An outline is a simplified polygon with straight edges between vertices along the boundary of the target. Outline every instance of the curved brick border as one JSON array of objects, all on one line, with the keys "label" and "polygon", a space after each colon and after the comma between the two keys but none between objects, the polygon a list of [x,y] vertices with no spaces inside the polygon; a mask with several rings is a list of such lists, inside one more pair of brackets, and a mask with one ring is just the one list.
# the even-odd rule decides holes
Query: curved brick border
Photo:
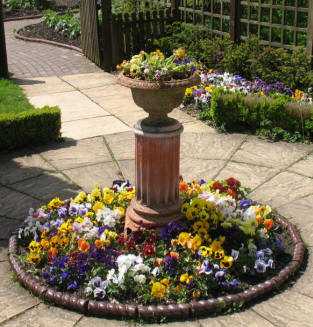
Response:
[{"label": "curved brick border", "polygon": [[80,298],[72,294],[65,292],[59,292],[47,287],[41,283],[39,278],[25,272],[14,255],[19,252],[19,248],[16,234],[10,237],[8,249],[9,257],[9,261],[20,282],[27,288],[37,295],[51,302],[80,312],[109,317],[120,318],[126,317],[131,318],[139,317],[145,320],[156,318],[165,317],[171,319],[186,319],[195,316],[207,315],[210,313],[221,311],[220,301],[228,305],[240,301],[246,304],[247,303],[270,292],[281,285],[300,268],[304,256],[305,248],[304,243],[299,233],[294,225],[280,215],[277,215],[279,224],[287,230],[295,247],[292,260],[289,265],[282,269],[278,275],[269,280],[251,287],[245,291],[235,294],[228,295],[217,298],[192,302],[184,304],[154,305],[142,306],[144,305],[132,305],[102,301],[91,300]]},{"label": "curved brick border", "polygon": [[49,44],[55,46],[61,47],[69,49],[74,50],[82,54],[83,54],[82,49],[81,49],[77,47],[61,43],[44,39],[33,38],[20,35],[19,33],[22,28],[16,32],[14,33],[14,37],[21,40],[35,42]]}]

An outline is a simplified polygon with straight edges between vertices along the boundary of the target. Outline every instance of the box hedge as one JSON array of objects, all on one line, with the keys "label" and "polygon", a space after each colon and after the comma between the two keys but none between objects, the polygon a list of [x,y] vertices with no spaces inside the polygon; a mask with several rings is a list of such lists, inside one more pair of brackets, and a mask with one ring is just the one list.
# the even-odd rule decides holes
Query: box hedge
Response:
[{"label": "box hedge", "polygon": [[216,126],[222,126],[226,129],[233,129],[239,124],[243,124],[250,128],[255,130],[267,128],[269,129],[278,128],[282,131],[289,133],[298,133],[309,138],[313,138],[313,110],[312,105],[306,104],[301,104],[297,102],[291,102],[289,97],[283,94],[270,97],[251,95],[245,96],[239,92],[234,92],[226,91],[220,87],[213,90],[211,100],[211,106],[206,114],[202,114],[202,119],[206,116],[213,121]]},{"label": "box hedge", "polygon": [[61,122],[61,113],[59,107],[52,107],[46,106],[40,109],[33,109],[18,113],[6,113],[0,114],[0,150],[7,150],[29,145],[38,145],[57,140],[60,136]]}]

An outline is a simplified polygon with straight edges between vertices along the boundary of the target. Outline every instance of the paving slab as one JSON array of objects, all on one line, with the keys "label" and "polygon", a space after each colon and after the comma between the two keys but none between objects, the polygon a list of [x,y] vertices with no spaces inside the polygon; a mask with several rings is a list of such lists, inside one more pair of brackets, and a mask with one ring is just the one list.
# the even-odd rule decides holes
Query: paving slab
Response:
[{"label": "paving slab", "polygon": [[[49,202],[55,197],[60,197],[60,199],[67,199],[74,195],[78,192],[79,188],[73,183],[65,177],[60,173],[47,173],[40,176],[20,182],[13,184],[14,188],[20,191],[31,195],[45,202]],[[47,203],[41,203],[42,205]]]},{"label": "paving slab", "polygon": [[310,297],[313,298],[313,248],[309,246],[308,251],[308,259],[306,269],[301,274],[294,284],[290,289],[290,290]]},{"label": "paving slab", "polygon": [[82,316],[81,314],[59,308],[41,303],[36,307],[31,309],[24,312],[18,316],[6,322],[1,326],[6,327],[18,327],[22,326],[41,327],[74,327],[77,322],[79,321]]},{"label": "paving slab", "polygon": [[88,326],[97,327],[130,327],[135,326],[129,322],[125,322],[120,320],[110,319],[103,318],[99,317],[84,317],[74,326],[77,327],[84,327]]},{"label": "paving slab", "polygon": [[87,192],[91,192],[97,182],[101,187],[111,187],[113,180],[119,179],[123,178],[115,162],[105,162],[107,163],[102,163],[90,166],[66,170],[65,173],[80,186],[83,190]]},{"label": "paving slab", "polygon": [[116,160],[135,159],[135,137],[133,131],[121,133],[109,135],[105,135],[105,139],[113,153]]},{"label": "paving slab", "polygon": [[116,83],[116,77],[113,75],[109,73],[103,72],[96,72],[98,73],[67,75],[61,76],[61,79],[72,85],[74,87],[80,90],[90,89],[91,88],[95,88]]},{"label": "paving slab", "polygon": [[282,206],[278,207],[278,211],[283,215],[291,217],[291,222],[295,224],[299,229],[302,237],[306,244],[313,247],[313,195],[300,199],[287,203]]},{"label": "paving slab", "polygon": [[61,131],[62,133],[62,137],[68,138],[74,140],[78,140],[102,135],[113,134],[113,133],[129,131],[130,129],[128,126],[116,118],[111,116],[105,116],[103,117],[99,117],[86,119],[68,122],[63,123]]},{"label": "paving slab", "polygon": [[178,322],[171,322],[159,324],[149,324],[150,327],[164,326],[165,327],[179,327],[183,325],[185,325],[189,327],[201,327],[197,321],[195,320],[187,320],[183,322],[182,321]]},{"label": "paving slab", "polygon": [[226,315],[201,319],[198,320],[200,327],[256,327],[276,327],[266,319],[261,317],[256,313],[251,310],[247,310],[243,312]]},{"label": "paving slab", "polygon": [[258,165],[263,165],[267,167],[281,168],[285,168],[305,155],[311,150],[313,149],[313,144],[307,145],[298,143],[276,142],[271,141],[254,136],[250,136],[248,140],[241,147],[235,154],[232,159],[237,161],[242,162],[250,163]]},{"label": "paving slab", "polygon": [[46,105],[53,106],[59,106],[61,110],[61,119],[62,123],[64,122],[95,117],[99,117],[103,116],[110,115],[110,113],[106,111],[101,107],[92,101],[84,95],[78,91],[71,91],[73,92],[68,92],[35,96],[29,98],[30,102],[36,107],[42,107]]},{"label": "paving slab", "polygon": [[228,162],[227,164],[218,175],[216,178],[220,180],[230,178],[228,177],[233,177],[239,180],[243,186],[251,188],[252,190],[266,181],[279,172],[279,170],[270,168],[256,166],[248,164],[236,163],[232,162]]},{"label": "paving slab", "polygon": [[135,160],[120,160],[119,163],[124,179],[126,180],[128,179],[132,185],[135,185]]},{"label": "paving slab", "polygon": [[42,77],[30,78],[19,80],[13,79],[13,81],[20,85],[23,89],[28,97],[30,97],[50,94],[61,93],[71,91],[76,91],[73,87],[56,76],[50,77]]},{"label": "paving slab", "polygon": [[286,291],[266,301],[260,303],[253,306],[253,311],[254,311],[265,319],[271,322],[274,326],[281,327],[311,327],[313,319],[313,299],[311,298],[292,291]]},{"label": "paving slab", "polygon": [[231,155],[240,145],[244,141],[245,135],[241,134],[221,135],[217,134],[197,133],[192,133],[184,132],[181,137],[181,156],[185,157],[201,159],[228,159]]},{"label": "paving slab", "polygon": [[207,181],[214,179],[214,177],[225,164],[225,160],[206,160],[187,157],[181,156],[180,163],[180,173],[187,182],[194,178],[198,180],[203,179]]},{"label": "paving slab", "polygon": [[192,122],[196,121],[196,119],[180,110],[176,108],[176,109],[173,110],[168,116],[177,120],[181,123],[184,124],[182,123]]},{"label": "paving slab", "polygon": [[313,154],[306,156],[301,160],[289,168],[290,171],[296,172],[300,174],[308,176],[313,178]]},{"label": "paving slab", "polygon": [[0,216],[0,222],[1,226],[0,233],[0,239],[6,241],[10,238],[11,234],[17,230],[23,221],[27,217],[27,213],[26,211],[22,219],[20,220],[4,217]]},{"label": "paving slab", "polygon": [[124,87],[118,84],[107,84],[107,85],[99,87],[94,87],[89,89],[85,89],[81,90],[83,94],[84,94],[93,99],[109,97],[127,97],[131,98],[131,89],[126,87]]},{"label": "paving slab", "polygon": [[81,140],[69,142],[65,142],[58,144],[48,145],[39,149],[41,156],[43,157],[60,170],[79,167],[102,162],[107,161],[111,161],[111,156],[103,140],[102,136]]},{"label": "paving slab", "polygon": [[[121,120],[124,122],[132,129],[135,124],[138,121],[147,117],[148,115],[144,111],[140,109],[141,110],[130,113],[120,114],[119,115],[112,113],[115,115]],[[126,110],[125,112],[127,112]]]},{"label": "paving slab", "polygon": [[283,172],[276,176],[272,179],[263,185],[258,188],[249,195],[251,199],[262,202],[270,205],[276,208],[289,203],[297,199],[297,200],[305,196],[313,193],[313,186],[312,179],[288,172]]},{"label": "paving slab", "polygon": [[14,218],[18,220],[24,221],[28,214],[29,208],[37,208],[41,206],[41,202],[29,196],[5,187],[0,187],[0,215],[5,217]]},{"label": "paving slab", "polygon": [[[12,272],[8,262],[1,262],[0,265],[0,324],[9,319],[24,312],[24,311],[33,307],[40,303],[38,298],[31,296],[29,292],[24,289],[17,283],[12,282]],[[25,326],[25,324],[21,324],[23,325],[18,326]]]},{"label": "paving slab", "polygon": [[9,260],[8,259],[8,241],[6,240],[1,240],[0,243],[0,262],[5,261]]},{"label": "paving slab", "polygon": [[184,132],[191,132],[204,133],[213,134],[217,134],[217,133],[214,128],[211,127],[199,121],[194,120],[194,121],[184,123],[183,125],[184,127]]},{"label": "paving slab", "polygon": [[4,154],[0,156],[0,184],[11,184],[15,182],[20,181],[24,179],[36,176],[48,171],[54,171],[53,167],[44,161],[39,155],[34,153],[31,149],[30,151],[19,151],[8,154]]}]

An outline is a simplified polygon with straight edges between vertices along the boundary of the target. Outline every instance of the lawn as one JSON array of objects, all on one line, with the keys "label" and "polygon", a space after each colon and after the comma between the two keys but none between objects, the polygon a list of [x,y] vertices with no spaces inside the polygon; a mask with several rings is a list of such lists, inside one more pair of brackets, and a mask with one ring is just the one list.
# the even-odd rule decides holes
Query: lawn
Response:
[{"label": "lawn", "polygon": [[29,110],[35,107],[31,104],[30,104],[22,89],[17,85],[11,81],[6,79],[0,79],[0,114],[7,113],[17,113]]}]

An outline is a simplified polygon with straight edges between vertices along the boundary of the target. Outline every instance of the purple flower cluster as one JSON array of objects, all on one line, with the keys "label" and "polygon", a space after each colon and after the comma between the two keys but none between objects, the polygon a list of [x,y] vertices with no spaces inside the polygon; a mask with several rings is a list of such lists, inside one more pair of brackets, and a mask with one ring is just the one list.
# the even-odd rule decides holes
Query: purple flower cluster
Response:
[{"label": "purple flower cluster", "polygon": [[259,78],[257,78],[252,82],[248,82],[247,85],[249,92],[253,93],[262,92],[266,95],[268,95],[272,93],[278,93],[285,94],[291,96],[294,94],[290,88],[285,88],[282,82],[279,81],[273,84],[269,84]]},{"label": "purple flower cluster", "polygon": [[169,222],[167,226],[162,229],[160,233],[160,237],[165,241],[166,241],[171,238],[174,238],[183,230],[184,226],[182,222],[178,222],[174,223],[175,222]]}]

